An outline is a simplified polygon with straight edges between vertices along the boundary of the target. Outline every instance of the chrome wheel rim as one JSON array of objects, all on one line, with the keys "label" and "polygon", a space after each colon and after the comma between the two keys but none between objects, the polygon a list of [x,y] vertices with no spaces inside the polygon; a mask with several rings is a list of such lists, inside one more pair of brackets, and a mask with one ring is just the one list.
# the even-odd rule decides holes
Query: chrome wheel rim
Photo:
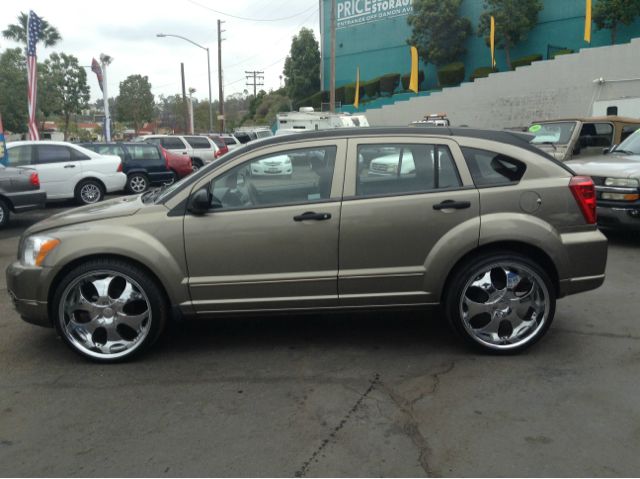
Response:
[{"label": "chrome wheel rim", "polygon": [[546,323],[549,315],[550,306],[549,293],[546,285],[537,273],[522,264],[504,262],[489,265],[474,273],[464,287],[459,306],[459,310],[464,328],[473,339],[484,346],[498,350],[506,350],[518,348],[535,338]]},{"label": "chrome wheel rim", "polygon": [[58,312],[62,332],[74,347],[88,356],[105,359],[116,359],[130,354],[140,346],[149,333],[152,317],[149,299],[139,284],[127,275],[115,271],[103,270],[86,274],[72,281],[63,293]]},{"label": "chrome wheel rim", "polygon": [[200,166],[194,163],[193,165],[192,163],[192,171],[194,172],[198,171],[200,167],[198,167]]},{"label": "chrome wheel rim", "polygon": [[130,185],[131,190],[135,193],[140,193],[144,192],[147,188],[147,183],[145,178],[140,176],[135,176],[130,179],[129,185],[130,183]]},{"label": "chrome wheel rim", "polygon": [[94,203],[99,201],[101,192],[98,186],[92,183],[90,183],[82,186],[80,193],[81,198],[84,203]]}]

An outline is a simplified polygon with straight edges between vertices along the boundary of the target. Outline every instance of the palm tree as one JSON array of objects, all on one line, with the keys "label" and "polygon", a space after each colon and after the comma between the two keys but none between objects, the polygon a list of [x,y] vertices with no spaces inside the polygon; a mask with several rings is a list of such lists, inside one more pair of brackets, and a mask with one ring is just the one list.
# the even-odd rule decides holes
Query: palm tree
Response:
[{"label": "palm tree", "polygon": [[[2,32],[2,36],[6,39],[11,40],[26,45],[27,43],[27,30],[28,14],[22,12],[17,16],[18,24],[11,24]],[[41,18],[42,22],[42,26],[41,35],[39,41],[43,42],[45,47],[53,46],[59,42],[62,39],[60,34],[56,28],[52,26],[45,20]]]}]

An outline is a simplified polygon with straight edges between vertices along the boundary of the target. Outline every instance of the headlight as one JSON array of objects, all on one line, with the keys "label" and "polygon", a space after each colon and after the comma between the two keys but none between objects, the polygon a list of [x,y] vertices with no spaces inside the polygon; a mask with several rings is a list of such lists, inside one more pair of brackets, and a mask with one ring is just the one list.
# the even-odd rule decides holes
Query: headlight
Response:
[{"label": "headlight", "polygon": [[21,263],[26,266],[41,266],[48,254],[60,244],[60,240],[45,236],[30,236],[25,239],[22,249]]},{"label": "headlight", "polygon": [[609,193],[602,193],[601,199],[605,200],[626,201],[636,201],[640,198],[640,194],[629,194]]},{"label": "headlight", "polygon": [[631,178],[605,178],[605,186],[629,187],[639,187],[640,183],[637,179]]},{"label": "headlight", "polygon": [[284,162],[287,164],[291,164],[291,160],[290,157],[287,157]]}]

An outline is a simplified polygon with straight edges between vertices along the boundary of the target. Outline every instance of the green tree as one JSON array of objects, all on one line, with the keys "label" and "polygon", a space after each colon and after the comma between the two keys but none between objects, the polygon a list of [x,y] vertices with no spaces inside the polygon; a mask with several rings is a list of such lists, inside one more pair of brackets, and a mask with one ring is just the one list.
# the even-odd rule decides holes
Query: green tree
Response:
[{"label": "green tree", "polygon": [[144,123],[152,120],[154,116],[154,96],[151,91],[151,85],[147,76],[142,76],[138,74],[129,76],[119,84],[119,95],[116,101],[116,106],[119,120],[131,123],[136,133]]},{"label": "green tree", "polygon": [[293,37],[289,56],[285,59],[284,71],[286,88],[289,97],[296,101],[306,98],[320,90],[320,55],[319,46],[312,29],[302,28],[298,34]]},{"label": "green tree", "polygon": [[49,58],[44,62],[43,81],[51,97],[47,106],[51,112],[61,114],[64,120],[64,136],[66,141],[68,135],[71,115],[80,113],[82,109],[87,107],[90,96],[90,89],[87,83],[87,77],[84,68],[80,66],[78,60],[75,56],[62,53],[52,53]]},{"label": "green tree", "polygon": [[460,16],[459,11],[462,0],[414,0],[414,13],[408,16],[408,22],[412,29],[412,35],[408,40],[408,44],[416,46],[422,59],[426,62],[441,66],[455,61],[466,52],[465,43],[471,33],[472,29],[470,20]]},{"label": "green tree", "polygon": [[526,38],[529,31],[537,24],[538,14],[543,8],[541,0],[484,0],[484,6],[485,10],[481,15],[478,30],[478,36],[485,36],[485,40],[489,45],[490,23],[490,17],[494,16],[496,24],[496,48],[504,49],[506,58],[507,67],[511,70],[511,59],[510,52],[511,48]]},{"label": "green tree", "polygon": [[630,25],[640,14],[640,0],[600,0],[594,5],[593,14],[593,20],[598,30],[609,29],[611,34],[611,44],[616,44],[617,30],[620,25]]},{"label": "green tree", "polygon": [[28,116],[27,107],[27,81],[26,66],[23,51],[19,48],[5,50],[0,56],[0,110],[5,128],[10,131],[16,133],[23,133],[27,131]]},{"label": "green tree", "polygon": [[[20,43],[26,46],[27,42],[27,33],[28,13],[21,12],[18,16],[16,24],[11,24],[2,32],[2,36],[6,39]],[[55,46],[62,38],[58,30],[41,17],[42,23],[42,29],[39,42],[43,42],[45,47]]]}]

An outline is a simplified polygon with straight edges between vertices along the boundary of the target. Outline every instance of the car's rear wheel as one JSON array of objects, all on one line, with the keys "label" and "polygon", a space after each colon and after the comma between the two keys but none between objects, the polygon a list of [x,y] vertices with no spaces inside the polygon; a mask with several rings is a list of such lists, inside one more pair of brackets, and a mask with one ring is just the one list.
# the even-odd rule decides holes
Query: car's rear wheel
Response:
[{"label": "car's rear wheel", "polygon": [[129,176],[127,182],[127,189],[130,193],[135,194],[139,194],[145,192],[149,187],[149,181],[146,175],[142,173],[134,173]]},{"label": "car's rear wheel", "polygon": [[192,162],[192,169],[194,173],[203,167],[203,164],[201,160],[197,159],[193,159]]},{"label": "car's rear wheel", "polygon": [[456,269],[447,285],[445,300],[446,313],[449,321],[455,330],[469,343],[485,351],[506,354],[522,351],[537,342],[547,331],[554,317],[556,300],[554,286],[545,270],[527,257],[516,253],[505,252],[491,254],[469,260]]},{"label": "car's rear wheel", "polygon": [[76,186],[75,197],[77,202],[84,205],[93,204],[103,200],[105,192],[102,185],[98,182],[94,180],[85,180]]},{"label": "car's rear wheel", "polygon": [[2,228],[6,226],[7,225],[9,221],[10,211],[6,201],[0,198],[0,228]]},{"label": "car's rear wheel", "polygon": [[77,353],[86,358],[100,362],[115,362],[128,359],[142,352],[154,343],[164,328],[168,315],[165,297],[161,289],[149,274],[136,266],[117,260],[93,260],[77,267],[64,276],[54,294],[51,310],[55,327],[67,345]]}]

